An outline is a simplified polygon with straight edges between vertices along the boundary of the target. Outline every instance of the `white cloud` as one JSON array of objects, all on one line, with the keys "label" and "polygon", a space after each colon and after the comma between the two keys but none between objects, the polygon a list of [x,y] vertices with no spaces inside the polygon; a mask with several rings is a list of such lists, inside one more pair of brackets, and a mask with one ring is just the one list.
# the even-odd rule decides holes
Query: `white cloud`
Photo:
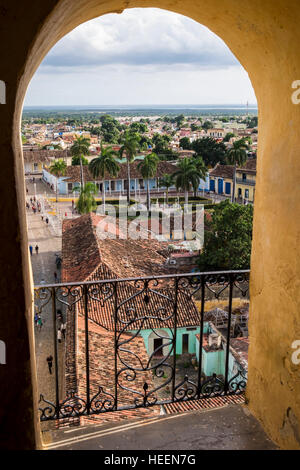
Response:
[{"label": "white cloud", "polygon": [[255,96],[247,74],[220,38],[203,26],[186,17],[158,9],[130,9],[120,15],[110,14],[83,24],[60,41],[48,54],[31,83],[26,100],[27,105],[118,104],[198,104],[255,102]]},{"label": "white cloud", "polygon": [[167,65],[174,64],[196,64],[200,68],[238,65],[237,61],[222,41],[208,29],[192,20],[181,15],[157,9],[135,9],[125,11],[122,15],[110,14],[84,24],[79,27],[58,43],[48,55],[43,64],[45,71],[50,71],[50,67],[61,67],[65,69],[69,67],[83,67],[112,64],[146,65],[153,64]]}]

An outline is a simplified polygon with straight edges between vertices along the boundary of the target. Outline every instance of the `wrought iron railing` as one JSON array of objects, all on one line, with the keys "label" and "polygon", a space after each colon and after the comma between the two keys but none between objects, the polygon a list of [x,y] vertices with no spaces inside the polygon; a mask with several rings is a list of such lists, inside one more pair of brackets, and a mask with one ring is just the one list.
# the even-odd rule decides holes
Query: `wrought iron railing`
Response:
[{"label": "wrought iron railing", "polygon": [[256,185],[256,181],[254,180],[239,178],[237,178],[236,181],[236,183],[240,184],[251,185],[249,186],[254,186]]},{"label": "wrought iron railing", "polygon": [[[53,328],[53,375],[55,384],[50,392],[41,388],[39,411],[41,421],[101,414],[107,412],[143,408],[177,402],[244,393],[247,380],[247,370],[235,364],[234,376],[230,359],[231,344],[236,318],[232,313],[234,297],[249,297],[249,271],[228,271],[222,272],[183,274],[140,278],[92,280],[88,282],[80,283],[45,285],[35,287],[35,312]],[[208,334],[215,319],[206,312],[206,300],[222,299],[227,305],[221,332],[222,341],[216,347],[223,352],[224,361],[223,374],[218,370],[206,377],[203,368],[203,347],[207,345]],[[182,332],[192,335],[195,357],[190,368],[181,363]],[[58,328],[62,320],[67,324],[64,350],[58,344]]]}]

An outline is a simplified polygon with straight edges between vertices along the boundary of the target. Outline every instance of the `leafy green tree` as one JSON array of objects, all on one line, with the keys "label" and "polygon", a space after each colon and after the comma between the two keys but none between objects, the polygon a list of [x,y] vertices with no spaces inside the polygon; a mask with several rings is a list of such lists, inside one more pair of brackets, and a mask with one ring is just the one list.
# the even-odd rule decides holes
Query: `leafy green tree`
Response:
[{"label": "leafy green tree", "polygon": [[77,211],[81,214],[86,214],[96,210],[97,206],[94,195],[95,196],[97,194],[98,190],[97,186],[93,183],[89,182],[87,182],[84,186],[80,188],[80,195],[78,200],[76,204]]},{"label": "leafy green tree", "polygon": [[186,157],[177,164],[177,169],[174,173],[174,177],[175,183],[177,190],[182,190],[185,194],[185,203],[188,204],[188,194],[191,189],[196,187],[199,183],[199,178],[197,174],[197,170],[193,159],[191,160]]},{"label": "leafy green tree", "polygon": [[136,132],[139,133],[146,133],[148,132],[148,128],[146,124],[141,122],[134,122],[130,124],[130,131]]},{"label": "leafy green tree", "polygon": [[199,258],[198,264],[201,271],[230,270],[249,269],[250,265],[251,246],[252,240],[253,212],[253,206],[249,204],[245,206],[237,204],[232,204],[227,200],[216,205],[212,215],[212,220],[208,223],[208,227],[206,231],[203,251]]},{"label": "leafy green tree", "polygon": [[216,142],[213,138],[205,137],[206,138],[196,140],[192,144],[192,149],[195,150],[196,154],[202,156],[204,161],[207,166],[215,167],[216,163],[225,164],[226,160],[226,155],[227,151],[226,147],[222,142],[220,143]]},{"label": "leafy green tree", "polygon": [[191,130],[194,132],[201,129],[202,128],[198,125],[194,123],[192,123],[191,126]]},{"label": "leafy green tree", "polygon": [[229,132],[229,133],[226,134],[223,140],[223,142],[229,142],[231,138],[236,137],[234,133]]},{"label": "leafy green tree", "polygon": [[185,120],[185,116],[183,114],[179,114],[181,115],[175,117],[174,120],[175,121],[178,128],[180,128],[183,124]]},{"label": "leafy green tree", "polygon": [[213,129],[214,126],[212,122],[210,121],[205,121],[202,126],[203,129],[207,131],[209,129]]},{"label": "leafy green tree", "polygon": [[84,157],[77,156],[73,156],[72,159],[72,166],[77,166],[81,164],[81,162],[83,166],[85,166],[89,164],[88,159],[87,159]]},{"label": "leafy green tree", "polygon": [[182,138],[181,138],[179,143],[180,147],[184,150],[190,150],[192,146],[189,138],[188,137],[184,137]]},{"label": "leafy green tree", "polygon": [[152,140],[154,147],[153,151],[159,156],[160,160],[172,160],[177,158],[178,156],[173,150],[169,148],[169,144],[171,139],[170,136],[166,135],[162,135],[157,133],[155,133],[152,139]]},{"label": "leafy green tree", "polygon": [[[65,175],[67,167],[67,163],[62,160],[56,160],[50,167],[50,172],[56,176],[58,178],[57,179]],[[56,183],[56,202],[58,202],[58,180]]]},{"label": "leafy green tree", "polygon": [[153,144],[151,139],[147,136],[141,136],[139,141],[139,145],[141,149],[146,150],[151,146],[151,148]]},{"label": "leafy green tree", "polygon": [[73,144],[70,149],[71,153],[73,157],[77,157],[79,158],[80,166],[80,170],[81,184],[82,188],[84,186],[83,171],[82,164],[82,160],[85,155],[89,155],[90,139],[84,138],[83,136],[79,136],[78,138],[77,136]]},{"label": "leafy green tree", "polygon": [[122,158],[124,153],[126,158],[127,164],[127,177],[128,175],[127,184],[127,199],[128,205],[130,202],[130,163],[132,163],[133,162],[138,151],[138,142],[136,138],[126,131],[123,135],[122,141],[122,145],[119,151],[120,158]]},{"label": "leafy green tree", "polygon": [[166,201],[168,205],[168,196],[169,190],[174,184],[174,176],[170,174],[164,174],[162,178],[160,178],[159,182],[159,186],[163,188],[166,188]]},{"label": "leafy green tree", "polygon": [[101,152],[99,156],[91,161],[89,165],[89,169],[94,177],[94,178],[101,177],[102,179],[102,198],[103,210],[105,213],[105,173],[113,177],[117,176],[120,170],[120,167],[116,161],[115,157],[117,153],[110,147],[105,148],[101,146]]},{"label": "leafy green tree", "polygon": [[258,117],[256,116],[252,116],[254,117],[249,117],[244,121],[242,122],[246,124],[247,124],[248,128],[253,128],[258,126]]},{"label": "leafy green tree", "polygon": [[144,160],[140,161],[138,165],[138,168],[142,175],[145,180],[146,178],[147,184],[147,206],[148,212],[150,209],[150,196],[149,179],[154,177],[155,176],[157,171],[157,167],[159,160],[158,156],[154,153],[145,156]]},{"label": "leafy green tree", "polygon": [[100,117],[101,127],[101,132],[104,142],[112,144],[117,143],[120,136],[120,132],[122,129],[122,127],[120,123],[110,115],[104,115]]},{"label": "leafy green tree", "polygon": [[243,138],[233,143],[233,147],[228,151],[227,158],[227,163],[230,165],[234,165],[234,173],[233,184],[232,201],[233,203],[235,199],[236,177],[236,171],[238,166],[242,166],[246,163],[247,159],[247,151],[249,148],[247,141]]}]

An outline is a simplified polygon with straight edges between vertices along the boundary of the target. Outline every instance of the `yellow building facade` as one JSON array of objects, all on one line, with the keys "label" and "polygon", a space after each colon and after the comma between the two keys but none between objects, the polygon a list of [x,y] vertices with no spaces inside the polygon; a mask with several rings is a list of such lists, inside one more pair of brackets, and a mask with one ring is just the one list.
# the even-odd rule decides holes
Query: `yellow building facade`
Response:
[{"label": "yellow building facade", "polygon": [[237,168],[236,175],[235,199],[237,202],[242,201],[246,201],[254,203],[255,197],[256,173],[256,160],[253,159],[248,161],[244,168]]}]

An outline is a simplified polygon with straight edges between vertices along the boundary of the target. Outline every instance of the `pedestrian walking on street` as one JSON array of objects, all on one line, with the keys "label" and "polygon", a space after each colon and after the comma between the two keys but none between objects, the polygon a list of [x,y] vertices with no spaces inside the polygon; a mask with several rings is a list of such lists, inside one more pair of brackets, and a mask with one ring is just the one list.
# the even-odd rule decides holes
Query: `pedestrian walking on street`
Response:
[{"label": "pedestrian walking on street", "polygon": [[65,339],[66,329],[66,323],[62,323],[61,327],[61,331],[63,335],[64,340]]},{"label": "pedestrian walking on street", "polygon": [[48,225],[49,220],[50,219],[46,218],[46,224]]},{"label": "pedestrian walking on street", "polygon": [[51,374],[52,374],[53,358],[51,354],[50,356],[48,356],[46,360],[48,364],[49,372]]},{"label": "pedestrian walking on street", "polygon": [[35,314],[34,319],[35,325],[38,326],[38,321],[39,317],[38,314]]},{"label": "pedestrian walking on street", "polygon": [[59,343],[61,343],[61,341],[62,333],[60,327],[57,332],[57,338]]},{"label": "pedestrian walking on street", "polygon": [[35,247],[36,254],[38,254],[39,250],[39,248],[37,244]]},{"label": "pedestrian walking on street", "polygon": [[31,256],[32,256],[33,252],[33,248],[30,244],[29,248]]},{"label": "pedestrian walking on street", "polygon": [[54,277],[56,283],[57,281],[58,280],[56,271],[54,271]]},{"label": "pedestrian walking on street", "polygon": [[61,321],[62,321],[62,311],[59,309],[57,309],[57,319]]},{"label": "pedestrian walking on street", "polygon": [[40,332],[42,328],[43,324],[43,322],[41,316],[38,316],[37,326],[39,331]]},{"label": "pedestrian walking on street", "polygon": [[41,220],[43,221],[44,220],[44,216],[41,216]]}]

